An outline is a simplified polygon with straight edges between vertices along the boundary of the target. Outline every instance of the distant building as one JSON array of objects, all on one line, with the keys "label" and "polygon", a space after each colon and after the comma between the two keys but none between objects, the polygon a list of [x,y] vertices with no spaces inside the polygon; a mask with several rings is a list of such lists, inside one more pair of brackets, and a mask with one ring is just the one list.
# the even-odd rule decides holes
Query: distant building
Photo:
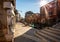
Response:
[{"label": "distant building", "polygon": [[16,22],[19,22],[21,19],[20,13],[16,14]]}]

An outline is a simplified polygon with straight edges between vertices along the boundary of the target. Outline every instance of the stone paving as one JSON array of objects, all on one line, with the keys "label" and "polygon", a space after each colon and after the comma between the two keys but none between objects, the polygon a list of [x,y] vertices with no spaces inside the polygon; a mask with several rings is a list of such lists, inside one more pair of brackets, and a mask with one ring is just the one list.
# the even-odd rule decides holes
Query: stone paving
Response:
[{"label": "stone paving", "polygon": [[47,27],[43,29],[39,30],[33,28],[28,26],[23,26],[25,25],[21,23],[17,23],[14,28],[14,32],[15,30],[14,35],[14,42],[60,42],[60,31],[58,27],[60,25],[58,24],[56,28],[51,27]]},{"label": "stone paving", "polygon": [[28,26],[23,26],[25,25],[21,23],[17,23],[14,29],[15,30],[14,35],[14,41],[17,42],[40,42],[40,39],[36,37],[35,37],[34,33],[35,31],[36,30]]}]

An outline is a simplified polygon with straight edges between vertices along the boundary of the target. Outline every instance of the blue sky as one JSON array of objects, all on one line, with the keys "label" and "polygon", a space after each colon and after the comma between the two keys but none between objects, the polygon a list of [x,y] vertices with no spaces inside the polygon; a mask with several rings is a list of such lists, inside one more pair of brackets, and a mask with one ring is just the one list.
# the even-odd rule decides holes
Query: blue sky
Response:
[{"label": "blue sky", "polygon": [[30,11],[34,12],[35,13],[39,13],[40,12],[40,8],[38,4],[39,0],[16,0],[16,9],[17,9],[23,18],[25,16],[25,12]]}]

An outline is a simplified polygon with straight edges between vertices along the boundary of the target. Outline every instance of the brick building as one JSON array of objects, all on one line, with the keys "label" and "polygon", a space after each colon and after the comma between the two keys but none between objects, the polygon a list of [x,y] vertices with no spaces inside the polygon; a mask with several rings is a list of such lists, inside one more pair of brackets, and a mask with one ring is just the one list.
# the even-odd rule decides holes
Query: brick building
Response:
[{"label": "brick building", "polygon": [[48,20],[51,21],[49,22],[55,23],[58,16],[57,15],[57,8],[56,1],[51,1],[53,2],[50,2],[40,8],[41,19],[45,18],[43,19]]},{"label": "brick building", "polygon": [[60,22],[60,0],[57,0],[57,15]]}]

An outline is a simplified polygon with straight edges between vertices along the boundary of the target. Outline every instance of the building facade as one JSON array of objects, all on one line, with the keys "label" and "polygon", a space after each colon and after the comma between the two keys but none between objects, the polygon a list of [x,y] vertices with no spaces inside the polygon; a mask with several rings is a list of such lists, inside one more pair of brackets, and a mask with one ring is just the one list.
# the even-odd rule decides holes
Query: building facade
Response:
[{"label": "building facade", "polygon": [[60,22],[60,0],[57,0],[57,15]]},{"label": "building facade", "polygon": [[[5,36],[4,36],[6,38],[7,41],[10,41],[8,39],[10,39],[11,40],[12,38],[8,38],[8,35],[7,35],[9,30],[9,25],[11,25],[15,23],[15,9],[16,9],[16,0],[0,0],[0,24],[2,25],[0,26],[2,29]],[[2,27],[1,26],[2,26]],[[8,38],[8,39],[7,39]]]},{"label": "building facade", "polygon": [[56,1],[51,1],[53,2],[50,2],[40,8],[41,20],[44,18],[46,19],[44,20],[49,20],[50,23],[49,24],[52,22],[53,24],[56,23],[57,17],[58,17],[57,14],[57,8]]}]

